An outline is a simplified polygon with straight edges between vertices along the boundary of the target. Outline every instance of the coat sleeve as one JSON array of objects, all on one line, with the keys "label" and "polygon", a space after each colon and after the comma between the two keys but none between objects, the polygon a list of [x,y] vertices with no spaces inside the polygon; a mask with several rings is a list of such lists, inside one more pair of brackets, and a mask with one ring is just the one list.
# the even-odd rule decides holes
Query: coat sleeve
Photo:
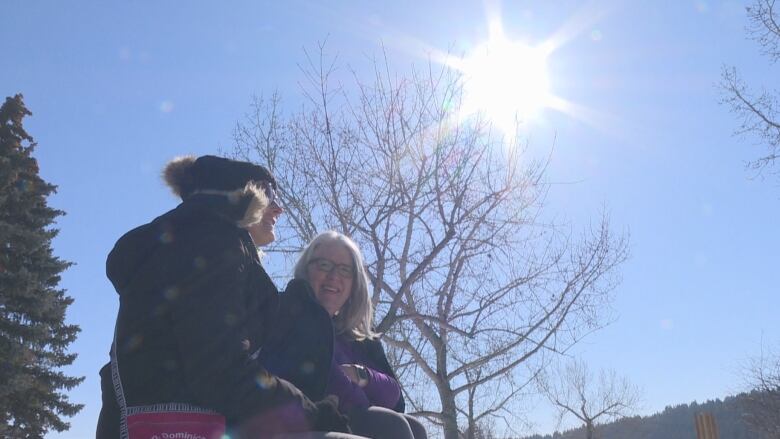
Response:
[{"label": "coat sleeve", "polygon": [[368,384],[362,389],[371,404],[391,409],[396,407],[401,397],[401,390],[398,381],[390,375],[386,374],[365,365],[368,376]]},{"label": "coat sleeve", "polygon": [[288,285],[284,293],[278,296],[279,304],[271,318],[263,347],[258,360],[270,371],[280,377],[291,382],[307,396],[314,400],[322,399],[326,394],[333,354],[334,340],[333,328],[330,316],[314,299],[307,282],[293,279]]},{"label": "coat sleeve", "polygon": [[290,424],[279,426],[288,431],[307,430],[307,423],[316,417],[316,406],[291,384],[270,374],[255,361],[251,360],[242,342],[245,338],[248,319],[257,318],[259,314],[247,309],[248,295],[258,293],[247,291],[248,264],[252,261],[244,252],[240,239],[236,238],[233,242],[200,242],[201,248],[208,250],[201,253],[191,248],[184,253],[200,260],[180,262],[193,268],[175,285],[169,286],[166,293],[177,297],[171,312],[171,323],[180,354],[185,383],[196,401],[225,415],[229,422],[239,422],[259,416],[263,413],[274,414],[273,423]]}]

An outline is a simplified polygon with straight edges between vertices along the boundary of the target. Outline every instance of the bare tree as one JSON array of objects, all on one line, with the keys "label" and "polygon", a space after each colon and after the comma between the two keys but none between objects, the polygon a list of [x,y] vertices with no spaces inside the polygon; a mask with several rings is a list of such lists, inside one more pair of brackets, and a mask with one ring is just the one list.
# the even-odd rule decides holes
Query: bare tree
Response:
[{"label": "bare tree", "polygon": [[625,378],[621,378],[613,371],[600,370],[596,377],[583,362],[571,361],[563,368],[558,370],[550,377],[544,377],[539,380],[541,390],[559,411],[559,423],[570,414],[584,424],[587,439],[594,439],[596,424],[629,415],[632,411],[637,409],[641,396],[640,391]]},{"label": "bare tree", "polygon": [[373,80],[363,81],[353,72],[349,92],[333,78],[340,73],[335,63],[325,63],[321,46],[319,57],[307,57],[302,88],[306,102],[298,112],[284,111],[279,95],[254,100],[252,111],[236,128],[234,154],[269,166],[279,181],[281,198],[287,213],[281,227],[281,239],[272,251],[294,254],[319,231],[334,228],[355,238],[365,253],[376,311],[375,324],[399,373],[410,410],[442,428],[447,439],[456,438],[487,416],[512,416],[506,407],[520,387],[501,384],[526,381],[540,366],[534,362],[540,353],[563,350],[603,324],[603,314],[618,279],[617,268],[627,255],[626,235],[613,236],[606,218],[576,237],[554,224],[541,220],[541,209],[547,187],[543,180],[545,162],[532,160],[519,142],[510,142],[493,131],[489,122],[478,117],[461,118],[461,78],[455,70],[431,67],[402,76],[391,73],[387,61],[375,63]]},{"label": "bare tree", "polygon": [[[520,407],[510,405],[511,401],[520,399],[531,394],[535,394],[534,384],[539,373],[538,369],[534,368],[528,372],[524,382],[517,383],[517,374],[507,374],[502,380],[492,380],[476,386],[469,386],[466,391],[465,404],[457,406],[458,414],[465,420],[465,427],[464,436],[469,439],[477,439],[493,437],[497,437],[495,426],[500,423],[506,428],[505,435],[510,432],[519,436],[519,427],[528,427],[528,425],[517,425],[520,420]],[[470,384],[480,381],[484,375],[482,369],[470,370],[465,373],[466,382]]]},{"label": "bare tree", "polygon": [[[736,132],[742,135],[751,135],[767,148],[767,152],[755,160],[748,163],[749,167],[757,171],[773,168],[776,160],[780,157],[780,116],[778,109],[778,90],[770,91],[763,90],[759,92],[751,91],[738,74],[735,67],[723,67],[721,86],[724,92],[723,102],[729,105],[740,121],[740,125]],[[752,5],[746,8],[749,21],[747,29],[748,35],[760,45],[763,54],[768,57],[771,63],[777,62],[780,57],[780,19],[774,0],[755,0]]]},{"label": "bare tree", "polygon": [[780,438],[780,357],[774,353],[763,353],[759,356],[751,360],[745,371],[746,382],[749,390],[744,400],[745,420],[756,433],[760,434],[762,439],[773,439]]}]

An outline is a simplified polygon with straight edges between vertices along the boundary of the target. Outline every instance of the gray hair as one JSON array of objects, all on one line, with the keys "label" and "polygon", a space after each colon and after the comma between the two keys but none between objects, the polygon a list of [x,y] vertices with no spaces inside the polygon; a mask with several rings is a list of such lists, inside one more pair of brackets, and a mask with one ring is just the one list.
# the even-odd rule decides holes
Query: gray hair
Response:
[{"label": "gray hair", "polygon": [[345,335],[356,340],[372,339],[380,335],[372,331],[373,307],[368,292],[368,278],[361,253],[356,243],[346,235],[331,230],[319,234],[302,252],[294,268],[294,279],[309,280],[308,267],[315,251],[321,245],[334,242],[343,245],[350,254],[354,270],[352,289],[349,297],[338,314],[333,317],[334,328],[337,335]]}]

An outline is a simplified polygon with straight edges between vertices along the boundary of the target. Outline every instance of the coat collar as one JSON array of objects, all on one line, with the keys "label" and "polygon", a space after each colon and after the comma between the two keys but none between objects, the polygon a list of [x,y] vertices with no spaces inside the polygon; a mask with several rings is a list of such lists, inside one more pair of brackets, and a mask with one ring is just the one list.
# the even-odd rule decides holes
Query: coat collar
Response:
[{"label": "coat collar", "polygon": [[196,194],[185,199],[179,207],[190,211],[195,214],[213,216],[236,225],[240,221],[242,220],[251,201],[251,197],[235,197],[218,194]]}]

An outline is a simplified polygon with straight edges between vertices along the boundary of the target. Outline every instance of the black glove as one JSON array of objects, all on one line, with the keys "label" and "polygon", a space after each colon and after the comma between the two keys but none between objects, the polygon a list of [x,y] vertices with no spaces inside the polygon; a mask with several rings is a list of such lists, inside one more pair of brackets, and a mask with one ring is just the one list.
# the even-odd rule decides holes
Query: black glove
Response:
[{"label": "black glove", "polygon": [[338,412],[338,398],[334,395],[330,395],[315,403],[316,409],[311,424],[314,431],[330,432],[351,433],[348,423],[348,417]]}]

